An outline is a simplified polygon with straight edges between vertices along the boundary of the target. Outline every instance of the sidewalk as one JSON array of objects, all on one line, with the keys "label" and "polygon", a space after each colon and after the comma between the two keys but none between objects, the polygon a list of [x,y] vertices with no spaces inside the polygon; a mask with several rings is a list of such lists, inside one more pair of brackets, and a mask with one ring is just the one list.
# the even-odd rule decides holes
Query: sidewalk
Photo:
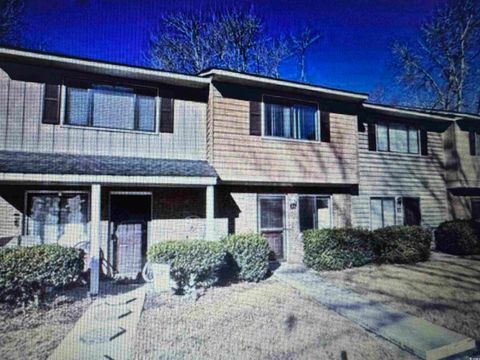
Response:
[{"label": "sidewalk", "polygon": [[324,279],[316,273],[300,265],[289,265],[283,264],[273,273],[277,278],[296,288],[319,303],[327,307],[379,336],[420,357],[427,360],[440,359],[467,351],[475,348],[475,341],[467,337],[413,316],[392,309],[378,302],[369,300],[352,291],[338,287]]},{"label": "sidewalk", "polygon": [[49,360],[72,360],[103,359],[126,360],[131,359],[132,349],[135,339],[136,329],[143,307],[145,295],[145,287],[141,287],[132,291],[122,294],[99,298],[90,306],[49,358]]}]

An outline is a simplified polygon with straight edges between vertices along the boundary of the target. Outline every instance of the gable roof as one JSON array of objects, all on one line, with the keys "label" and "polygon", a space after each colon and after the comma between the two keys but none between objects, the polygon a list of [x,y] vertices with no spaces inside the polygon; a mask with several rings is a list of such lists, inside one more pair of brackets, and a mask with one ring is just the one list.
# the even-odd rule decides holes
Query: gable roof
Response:
[{"label": "gable roof", "polygon": [[362,106],[364,110],[377,114],[403,118],[407,119],[433,121],[450,122],[460,119],[456,116],[451,114],[443,114],[435,112],[430,111],[426,109],[411,108],[403,107],[391,106],[379,104],[367,103],[363,103]]},{"label": "gable roof", "polygon": [[364,93],[355,92],[324,87],[315,85],[269,77],[255,74],[251,74],[216,68],[210,68],[199,73],[198,76],[211,78],[213,80],[221,81],[235,84],[260,87],[281,90],[292,90],[310,93],[312,94],[334,99],[361,102],[365,101],[368,97],[368,95]]},{"label": "gable roof", "polygon": [[27,50],[5,47],[0,47],[0,59],[17,61],[22,63],[49,66],[70,70],[74,70],[120,77],[135,79],[196,88],[204,88],[209,86],[210,80],[199,76],[183,74],[141,67],[88,59],[76,57],[66,56],[50,53]]}]

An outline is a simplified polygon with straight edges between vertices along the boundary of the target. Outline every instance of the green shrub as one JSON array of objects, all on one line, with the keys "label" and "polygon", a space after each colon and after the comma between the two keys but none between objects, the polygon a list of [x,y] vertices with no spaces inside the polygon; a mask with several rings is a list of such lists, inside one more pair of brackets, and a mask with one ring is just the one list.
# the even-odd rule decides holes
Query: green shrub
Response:
[{"label": "green shrub", "polygon": [[377,261],[381,263],[396,263],[405,264],[428,260],[430,253],[430,248],[432,240],[432,236],[431,231],[420,226],[390,226],[373,231],[374,248],[376,253]]},{"label": "green shrub", "polygon": [[454,220],[444,222],[439,225],[435,233],[435,237],[436,249],[442,252],[457,255],[480,254],[480,224],[472,220]]},{"label": "green shrub", "polygon": [[182,293],[186,290],[204,287],[204,288],[212,286],[218,281],[219,273],[225,262],[225,252],[221,243],[215,241],[183,240],[181,241],[168,241],[155,244],[150,247],[148,251],[148,260],[155,263],[169,264],[171,267],[171,276],[177,285],[177,292]]},{"label": "green shrub", "polygon": [[332,229],[310,230],[303,233],[304,249],[304,261],[305,265],[318,271],[325,270],[339,270],[352,267],[356,267],[364,265],[374,260],[374,253],[371,244],[371,232],[361,229]]},{"label": "green shrub", "polygon": [[84,265],[84,252],[78,249],[59,246],[60,245],[39,245],[35,246],[27,247],[8,248],[0,250],[0,301],[15,304],[28,302],[37,296],[41,297],[44,294],[47,287],[59,287],[67,285],[75,281],[81,273]]},{"label": "green shrub", "polygon": [[227,259],[229,267],[235,275],[241,280],[258,282],[266,277],[269,267],[269,258],[270,248],[267,240],[260,234],[251,233],[249,234],[238,234],[228,236],[222,240],[227,253]]}]

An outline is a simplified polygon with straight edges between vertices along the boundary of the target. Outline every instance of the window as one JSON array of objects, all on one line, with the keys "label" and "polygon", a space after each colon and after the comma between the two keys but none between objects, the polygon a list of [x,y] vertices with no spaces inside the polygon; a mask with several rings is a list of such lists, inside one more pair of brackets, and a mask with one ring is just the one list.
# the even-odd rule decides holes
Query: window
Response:
[{"label": "window", "polygon": [[371,229],[373,230],[379,228],[395,225],[395,198],[371,198],[370,205],[370,209]]},{"label": "window", "polygon": [[264,105],[264,134],[268,136],[308,140],[319,140],[318,111],[316,106],[312,104],[296,103],[281,99],[266,98]]},{"label": "window", "polygon": [[85,85],[78,83],[67,88],[66,109],[65,124],[104,128],[133,130],[155,132],[156,128],[156,97],[155,89],[144,89],[106,85]]},{"label": "window", "polygon": [[330,198],[325,196],[310,196],[306,195],[299,197],[299,211],[300,231],[303,231],[311,229],[315,229],[330,228],[331,226]]},{"label": "window", "polygon": [[470,137],[470,151],[471,155],[480,155],[480,132],[472,131],[469,133]]},{"label": "window", "polygon": [[378,151],[384,151],[419,154],[419,130],[415,127],[398,123],[379,123],[377,126],[377,147]]},{"label": "window", "polygon": [[27,192],[26,203],[27,208],[26,211],[27,216],[26,223],[26,234],[37,236],[41,243],[45,244],[56,243],[68,246],[73,246],[80,242],[88,239],[87,233],[88,211],[88,197],[87,193],[79,192]]},{"label": "window", "polygon": [[480,199],[478,198],[471,200],[471,217],[476,220],[480,219]]}]

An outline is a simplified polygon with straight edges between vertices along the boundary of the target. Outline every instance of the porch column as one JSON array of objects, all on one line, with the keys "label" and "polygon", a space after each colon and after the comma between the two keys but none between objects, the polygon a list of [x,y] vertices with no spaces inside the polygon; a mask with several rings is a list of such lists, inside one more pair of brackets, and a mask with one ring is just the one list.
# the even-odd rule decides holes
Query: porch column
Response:
[{"label": "porch column", "polygon": [[90,295],[97,295],[99,291],[100,256],[100,235],[101,227],[100,229],[101,221],[101,186],[98,184],[93,184],[91,187],[90,233]]},{"label": "porch column", "polygon": [[215,236],[214,209],[214,185],[210,185],[206,187],[206,223],[205,240],[216,240]]}]

